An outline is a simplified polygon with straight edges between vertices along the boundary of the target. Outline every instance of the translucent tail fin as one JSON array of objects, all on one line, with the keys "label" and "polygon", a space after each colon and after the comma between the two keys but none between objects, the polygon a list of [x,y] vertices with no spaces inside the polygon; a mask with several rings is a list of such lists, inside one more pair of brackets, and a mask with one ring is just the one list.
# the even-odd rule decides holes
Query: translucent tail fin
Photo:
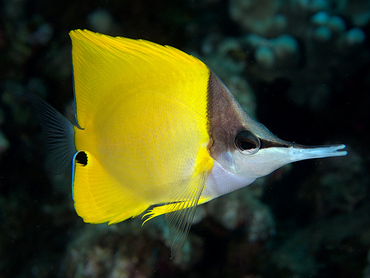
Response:
[{"label": "translucent tail fin", "polygon": [[30,93],[22,93],[19,94],[32,104],[37,114],[41,128],[45,137],[46,161],[47,165],[53,173],[60,174],[69,166],[76,151],[74,141],[74,129],[72,124],[60,113],[54,108],[38,96]]}]

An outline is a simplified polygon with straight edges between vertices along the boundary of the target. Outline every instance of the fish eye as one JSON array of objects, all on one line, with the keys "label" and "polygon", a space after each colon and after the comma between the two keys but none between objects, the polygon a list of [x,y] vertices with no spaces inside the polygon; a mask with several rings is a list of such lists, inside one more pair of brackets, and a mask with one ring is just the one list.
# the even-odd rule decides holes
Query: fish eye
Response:
[{"label": "fish eye", "polygon": [[254,135],[254,134],[247,130],[243,130],[239,132],[235,138],[235,146],[241,153],[246,154],[253,154],[257,153],[260,148],[260,142],[259,138]]}]

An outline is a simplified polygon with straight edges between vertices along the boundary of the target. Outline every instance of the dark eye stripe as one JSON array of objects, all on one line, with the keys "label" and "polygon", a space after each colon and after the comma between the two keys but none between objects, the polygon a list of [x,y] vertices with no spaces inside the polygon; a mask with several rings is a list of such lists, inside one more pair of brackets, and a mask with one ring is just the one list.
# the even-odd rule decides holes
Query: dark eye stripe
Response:
[{"label": "dark eye stripe", "polygon": [[261,145],[260,149],[267,148],[275,147],[286,148],[290,147],[293,145],[286,143],[287,144],[281,143],[268,141],[260,138]]}]

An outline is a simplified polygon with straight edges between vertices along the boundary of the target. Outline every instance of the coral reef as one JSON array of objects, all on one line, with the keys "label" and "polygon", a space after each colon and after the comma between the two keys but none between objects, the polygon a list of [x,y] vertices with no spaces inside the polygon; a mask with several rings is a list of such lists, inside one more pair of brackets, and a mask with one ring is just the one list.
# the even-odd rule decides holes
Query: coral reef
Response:
[{"label": "coral reef", "polygon": [[275,36],[282,33],[286,29],[287,23],[287,19],[285,15],[279,13],[284,1],[266,0],[260,1],[248,0],[244,1],[236,0],[231,0],[229,10],[231,18],[237,22],[238,22],[241,27],[248,32],[255,34],[266,36]]},{"label": "coral reef", "polygon": [[[369,61],[369,51],[365,44],[365,33],[362,28],[369,24],[370,20],[369,13],[369,3],[365,1],[263,1],[264,5],[257,1],[241,1],[235,0],[230,3],[230,15],[245,31],[246,35],[240,38],[240,47],[250,54],[249,62],[246,68],[247,75],[252,75],[261,80],[270,82],[280,78],[288,79],[290,83],[289,95],[291,99],[300,105],[306,105],[314,109],[318,107],[326,106],[332,92],[331,88],[323,84],[333,83],[335,80],[356,74],[357,69],[366,65]],[[364,12],[346,12],[360,9]],[[350,63],[357,67],[349,67]],[[346,67],[340,66],[345,63]]]}]

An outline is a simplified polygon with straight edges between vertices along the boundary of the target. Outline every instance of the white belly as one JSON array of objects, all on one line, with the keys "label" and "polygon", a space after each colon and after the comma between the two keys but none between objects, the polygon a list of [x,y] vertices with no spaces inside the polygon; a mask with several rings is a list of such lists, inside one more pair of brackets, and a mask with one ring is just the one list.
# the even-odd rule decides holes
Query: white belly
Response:
[{"label": "white belly", "polygon": [[201,197],[209,198],[213,199],[241,188],[246,186],[250,184],[255,181],[255,178],[243,178],[239,177],[232,173],[226,170],[216,161],[215,161],[212,169],[208,176],[206,186],[201,196]]}]

